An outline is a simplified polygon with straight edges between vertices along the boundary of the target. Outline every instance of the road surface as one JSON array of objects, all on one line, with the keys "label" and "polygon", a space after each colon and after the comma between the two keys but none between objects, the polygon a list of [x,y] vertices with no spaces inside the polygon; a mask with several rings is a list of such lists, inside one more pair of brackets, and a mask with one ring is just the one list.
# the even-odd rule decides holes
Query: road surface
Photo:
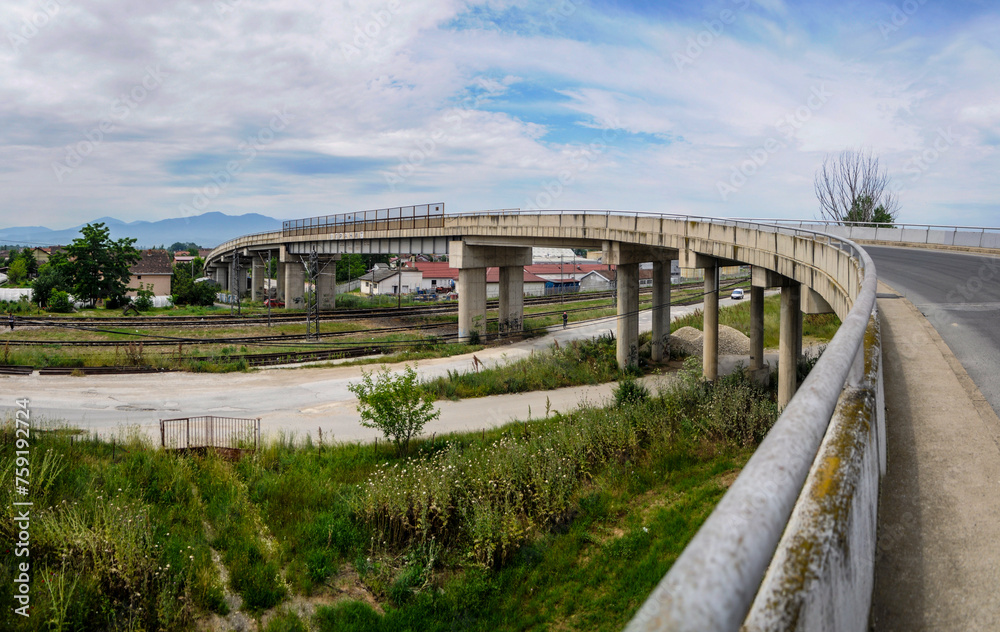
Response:
[{"label": "road surface", "polygon": [[994,410],[1000,412],[1000,257],[966,254],[920,249],[864,246],[875,262],[878,278],[905,296],[923,313],[958,359]]}]

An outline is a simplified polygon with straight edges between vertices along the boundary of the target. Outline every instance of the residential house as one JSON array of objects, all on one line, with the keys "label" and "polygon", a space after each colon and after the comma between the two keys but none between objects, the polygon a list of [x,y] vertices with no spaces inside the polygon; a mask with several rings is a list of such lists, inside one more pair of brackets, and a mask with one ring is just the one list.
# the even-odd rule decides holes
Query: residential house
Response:
[{"label": "residential house", "polygon": [[150,289],[155,296],[169,296],[171,292],[172,260],[169,251],[152,249],[140,251],[142,258],[130,268],[131,275],[128,296],[136,296],[138,289]]},{"label": "residential house", "polygon": [[414,292],[421,286],[421,271],[410,268],[400,268],[394,269],[382,267],[377,267],[359,278],[361,284],[360,289],[362,295],[387,295],[406,294]]},{"label": "residential house", "polygon": [[[436,293],[439,287],[443,287],[449,291],[455,291],[457,286],[459,270],[455,268],[450,268],[448,262],[424,262],[418,261],[411,264],[411,268],[421,271],[422,277],[420,288],[426,292]],[[524,269],[523,284],[523,294],[531,296],[539,296],[545,294],[546,279],[540,277],[530,271],[531,265]],[[487,298],[495,298],[499,296],[499,267],[487,268],[486,281]]]}]

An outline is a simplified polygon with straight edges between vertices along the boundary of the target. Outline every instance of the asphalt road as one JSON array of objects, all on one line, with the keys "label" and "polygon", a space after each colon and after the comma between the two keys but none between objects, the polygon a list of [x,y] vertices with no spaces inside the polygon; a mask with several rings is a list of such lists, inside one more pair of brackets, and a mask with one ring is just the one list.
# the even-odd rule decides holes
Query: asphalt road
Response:
[{"label": "asphalt road", "polygon": [[954,253],[923,249],[865,246],[875,263],[878,277],[910,300],[928,319],[959,360],[995,411],[1000,413],[1000,257]]}]

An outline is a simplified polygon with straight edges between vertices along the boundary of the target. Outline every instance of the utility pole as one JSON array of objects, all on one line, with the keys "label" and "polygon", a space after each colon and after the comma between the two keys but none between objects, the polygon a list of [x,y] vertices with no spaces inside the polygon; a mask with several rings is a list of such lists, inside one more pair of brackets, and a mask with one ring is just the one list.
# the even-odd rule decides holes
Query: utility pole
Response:
[{"label": "utility pole", "polygon": [[318,262],[318,256],[314,246],[311,250],[307,261],[303,260],[306,270],[306,276],[308,281],[312,283],[312,289],[306,295],[307,325],[307,338],[311,339],[319,337],[319,326],[317,293],[318,275],[319,271]]},{"label": "utility pole", "polygon": [[241,315],[241,264],[237,249],[234,247],[231,270],[230,289],[230,295],[231,315]]},{"label": "utility pole", "polygon": [[266,286],[265,297],[265,304],[267,308],[268,326],[270,329],[271,325],[271,280],[270,276],[271,260],[272,258],[270,249],[267,251],[267,259],[264,258],[264,251],[258,251],[258,254],[262,261],[264,267]]}]

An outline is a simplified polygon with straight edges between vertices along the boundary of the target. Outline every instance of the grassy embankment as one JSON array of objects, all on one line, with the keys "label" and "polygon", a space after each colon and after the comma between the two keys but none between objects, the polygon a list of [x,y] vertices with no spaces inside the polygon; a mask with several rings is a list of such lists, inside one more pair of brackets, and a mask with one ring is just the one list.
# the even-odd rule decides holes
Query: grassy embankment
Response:
[{"label": "grassy embankment", "polygon": [[[640,402],[606,409],[589,408],[484,432],[419,441],[411,457],[402,459],[385,446],[272,442],[256,455],[231,464],[214,456],[173,457],[133,438],[115,444],[35,429],[31,437],[31,618],[23,619],[5,608],[0,627],[13,630],[72,629],[190,629],[210,614],[241,614],[260,621],[265,630],[496,629],[620,629],[662,576],[713,507],[775,417],[774,392],[759,391],[740,377],[725,378],[712,388],[699,383],[696,367],[672,388]],[[0,487],[0,547],[13,548],[12,487]],[[13,477],[15,435],[9,421],[0,432],[0,472],[6,481]],[[0,559],[0,575],[13,578],[15,556]],[[13,604],[13,584],[2,582],[0,600]],[[302,619],[292,610],[305,607]]]}]

